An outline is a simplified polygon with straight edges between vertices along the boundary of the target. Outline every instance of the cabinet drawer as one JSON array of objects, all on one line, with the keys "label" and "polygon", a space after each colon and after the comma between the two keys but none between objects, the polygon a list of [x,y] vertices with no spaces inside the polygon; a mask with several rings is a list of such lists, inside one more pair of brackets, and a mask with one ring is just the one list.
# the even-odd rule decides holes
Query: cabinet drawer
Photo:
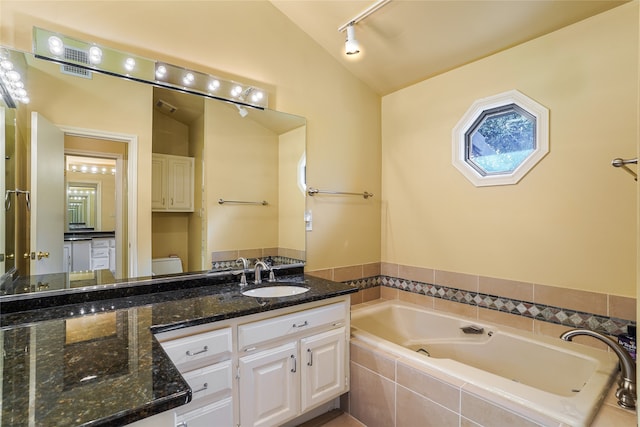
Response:
[{"label": "cabinet drawer", "polygon": [[198,369],[184,373],[183,376],[191,388],[194,401],[202,398],[226,391],[230,392],[232,385],[232,365],[230,359],[204,368]]},{"label": "cabinet drawer", "polygon": [[226,328],[214,331],[207,332],[163,342],[161,344],[168,355],[180,370],[180,365],[189,364],[196,361],[201,362],[210,359],[221,359],[222,357],[230,354],[232,349],[232,337],[231,328]]},{"label": "cabinet drawer", "polygon": [[96,239],[92,239],[92,245],[91,243],[92,248],[108,248],[109,246],[109,239],[105,239],[95,238]]},{"label": "cabinet drawer", "polygon": [[345,302],[343,302],[333,304],[273,318],[242,325],[238,327],[238,344],[240,350],[244,350],[248,347],[254,346],[263,342],[294,334],[301,331],[325,325],[330,325],[344,322],[346,314]]},{"label": "cabinet drawer", "polygon": [[107,257],[104,257],[100,258],[92,258],[91,261],[91,270],[94,270],[109,269],[109,258]]},{"label": "cabinet drawer", "polygon": [[177,415],[175,419],[175,427],[200,427],[223,426],[233,426],[233,409],[232,398],[230,397],[192,411]]},{"label": "cabinet drawer", "polygon": [[109,255],[109,248],[107,245],[106,247],[102,247],[98,248],[93,247],[91,251],[92,257],[96,258],[103,257],[108,257]]}]

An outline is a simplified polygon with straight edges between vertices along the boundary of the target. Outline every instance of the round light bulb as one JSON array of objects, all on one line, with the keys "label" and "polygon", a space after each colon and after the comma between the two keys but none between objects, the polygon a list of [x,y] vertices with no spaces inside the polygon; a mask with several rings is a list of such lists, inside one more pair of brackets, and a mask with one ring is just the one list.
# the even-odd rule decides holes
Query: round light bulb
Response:
[{"label": "round light bulb", "polygon": [[161,65],[157,67],[156,72],[156,77],[159,78],[163,78],[165,77],[167,73],[167,68],[163,65]]},{"label": "round light bulb", "polygon": [[131,71],[135,68],[136,63],[134,59],[132,58],[127,58],[125,61],[124,66],[126,70]]},{"label": "round light bulb", "polygon": [[59,37],[55,36],[50,36],[48,39],[48,43],[49,51],[54,55],[59,56],[63,54],[64,52],[64,46],[63,42]]},{"label": "round light bulb", "polygon": [[98,46],[92,46],[89,50],[89,60],[91,64],[100,64],[102,61],[103,52],[102,51]]}]

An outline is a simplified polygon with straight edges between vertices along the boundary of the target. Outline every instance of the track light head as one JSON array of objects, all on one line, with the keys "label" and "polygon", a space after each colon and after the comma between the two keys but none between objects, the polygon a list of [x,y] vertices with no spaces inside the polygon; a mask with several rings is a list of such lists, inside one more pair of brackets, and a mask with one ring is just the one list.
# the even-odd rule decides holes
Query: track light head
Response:
[{"label": "track light head", "polygon": [[350,23],[346,28],[346,32],[347,36],[345,43],[345,51],[347,55],[358,54],[360,51],[359,44],[355,37],[355,30],[354,23]]}]

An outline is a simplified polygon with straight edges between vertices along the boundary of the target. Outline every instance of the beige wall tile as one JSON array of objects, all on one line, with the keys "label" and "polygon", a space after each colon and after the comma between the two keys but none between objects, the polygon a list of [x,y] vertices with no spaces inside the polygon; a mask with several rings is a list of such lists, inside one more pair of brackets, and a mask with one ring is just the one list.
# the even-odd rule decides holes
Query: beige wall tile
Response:
[{"label": "beige wall tile", "polygon": [[222,261],[234,260],[238,258],[238,251],[233,250],[235,251],[226,251],[212,252],[212,260],[213,262]]},{"label": "beige wall tile", "polygon": [[397,383],[400,385],[449,409],[458,412],[460,405],[460,389],[437,379],[421,370],[403,363],[399,361],[397,365]]},{"label": "beige wall tile", "polygon": [[461,397],[461,414],[465,417],[483,426],[502,427],[518,426],[519,427],[537,427],[537,424],[529,420],[478,397],[463,390]]},{"label": "beige wall tile", "polygon": [[570,289],[534,284],[534,302],[558,307],[606,316],[608,311],[607,302],[607,295],[593,292]]},{"label": "beige wall tile", "polygon": [[274,248],[263,248],[262,253],[264,258],[265,257],[271,256],[275,256],[279,255],[280,251],[280,248],[276,248],[278,247]]},{"label": "beige wall tile", "polygon": [[534,320],[527,317],[479,307],[478,310],[478,319],[481,320],[490,322],[523,330],[530,332],[534,332]]},{"label": "beige wall tile", "polygon": [[460,423],[460,427],[483,427],[478,424],[466,418],[461,416]]},{"label": "beige wall tile", "polygon": [[342,282],[359,279],[363,277],[363,269],[362,265],[354,265],[356,266],[351,266],[334,268],[334,276],[333,280],[337,282]]},{"label": "beige wall tile", "polygon": [[439,270],[435,270],[435,284],[442,286],[444,286],[471,291],[478,292],[479,282],[478,276],[474,275]]},{"label": "beige wall tile", "polygon": [[384,286],[380,287],[381,294],[381,298],[389,300],[398,299],[400,291],[396,288],[392,288]]},{"label": "beige wall tile", "polygon": [[467,304],[459,303],[451,301],[438,298],[433,298],[434,305],[434,309],[451,313],[470,318],[477,319],[478,307]]},{"label": "beige wall tile", "polygon": [[636,299],[634,298],[625,297],[613,295],[609,295],[609,316],[621,319],[636,321]]},{"label": "beige wall tile", "polygon": [[421,294],[400,290],[398,290],[398,299],[409,303],[416,304],[428,308],[433,309],[434,305],[434,300],[435,298]]},{"label": "beige wall tile", "polygon": [[361,304],[363,301],[363,294],[362,290],[358,291],[358,292],[350,294],[351,297],[350,300],[352,306],[354,305]]},{"label": "beige wall tile", "polygon": [[373,263],[369,264],[364,264],[363,267],[363,277],[372,277],[379,276],[381,273],[381,263]]},{"label": "beige wall tile", "polygon": [[396,405],[395,392],[395,383],[386,378],[371,371],[355,363],[351,363],[350,404],[350,414],[369,427],[387,427],[395,425],[395,409]]},{"label": "beige wall tile", "polygon": [[395,366],[396,358],[389,354],[383,353],[380,351],[373,351],[370,347],[363,343],[358,341],[351,341],[350,348],[350,360],[383,376],[394,381],[396,377]]},{"label": "beige wall tile", "polygon": [[305,271],[305,274],[308,274],[312,276],[317,277],[328,280],[333,280],[333,269],[324,269],[326,270]]},{"label": "beige wall tile", "polygon": [[497,296],[525,301],[533,302],[533,284],[529,283],[479,276],[479,292],[486,294]]},{"label": "beige wall tile", "polygon": [[381,274],[386,276],[395,277],[399,277],[398,272],[399,267],[398,264],[394,264],[383,262],[381,262]]},{"label": "beige wall tile", "polygon": [[366,302],[375,300],[380,299],[381,292],[380,291],[380,286],[369,288],[363,289],[358,293],[362,293],[362,296],[363,302]]},{"label": "beige wall tile", "polygon": [[435,274],[433,269],[424,268],[412,266],[398,265],[398,271],[399,277],[407,280],[416,281],[433,284],[435,280]]},{"label": "beige wall tile", "polygon": [[458,414],[439,405],[430,400],[403,387],[398,386],[396,392],[397,394],[396,427],[458,427],[460,418]]},{"label": "beige wall tile", "polygon": [[263,254],[262,253],[262,249],[257,248],[259,249],[249,249],[239,250],[238,253],[240,257],[243,257],[248,259],[257,258],[262,258]]}]

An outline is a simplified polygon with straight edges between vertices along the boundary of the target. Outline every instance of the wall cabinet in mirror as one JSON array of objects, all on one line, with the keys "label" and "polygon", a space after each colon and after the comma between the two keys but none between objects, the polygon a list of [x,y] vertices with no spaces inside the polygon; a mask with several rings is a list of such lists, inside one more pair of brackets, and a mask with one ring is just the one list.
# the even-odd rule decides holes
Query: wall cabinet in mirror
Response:
[{"label": "wall cabinet in mirror", "polygon": [[193,212],[194,208],[194,199],[193,195],[194,185],[194,158],[159,154],[153,154],[152,159],[152,207],[153,211],[168,211]]}]

